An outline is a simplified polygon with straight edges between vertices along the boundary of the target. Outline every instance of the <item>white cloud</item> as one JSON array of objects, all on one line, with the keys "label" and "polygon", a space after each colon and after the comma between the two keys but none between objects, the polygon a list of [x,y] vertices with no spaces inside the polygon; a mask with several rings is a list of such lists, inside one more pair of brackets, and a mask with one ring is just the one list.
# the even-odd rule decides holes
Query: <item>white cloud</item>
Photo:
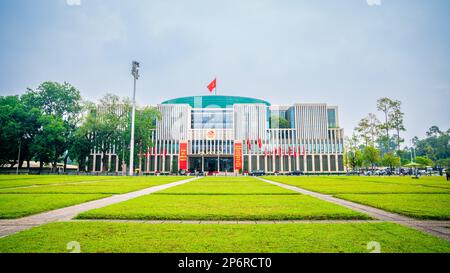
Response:
[{"label": "white cloud", "polygon": [[382,2],[381,4],[381,0],[366,0],[368,5],[371,6],[381,6]]},{"label": "white cloud", "polygon": [[80,6],[82,3],[82,1],[80,0],[66,0],[67,5],[72,6]]}]

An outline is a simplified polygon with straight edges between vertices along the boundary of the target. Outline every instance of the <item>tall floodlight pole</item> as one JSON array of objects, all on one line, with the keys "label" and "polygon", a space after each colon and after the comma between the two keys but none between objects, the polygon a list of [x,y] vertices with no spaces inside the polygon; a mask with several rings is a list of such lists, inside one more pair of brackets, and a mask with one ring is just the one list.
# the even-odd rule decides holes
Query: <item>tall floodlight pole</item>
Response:
[{"label": "tall floodlight pole", "polygon": [[139,78],[139,69],[140,65],[138,62],[134,61],[132,63],[132,75],[134,79],[134,84],[132,112],[131,132],[130,149],[130,158],[129,175],[132,176],[134,175],[134,154],[135,134],[135,122],[136,102],[136,83]]}]

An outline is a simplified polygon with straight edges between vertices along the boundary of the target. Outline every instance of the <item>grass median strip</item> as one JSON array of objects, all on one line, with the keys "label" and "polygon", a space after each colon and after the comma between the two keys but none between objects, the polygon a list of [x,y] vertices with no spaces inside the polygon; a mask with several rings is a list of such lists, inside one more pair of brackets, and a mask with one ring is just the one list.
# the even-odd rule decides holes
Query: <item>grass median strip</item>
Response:
[{"label": "grass median strip", "polygon": [[309,190],[325,194],[357,194],[374,193],[383,194],[398,193],[396,194],[419,193],[429,194],[436,193],[450,193],[450,183],[448,183],[441,177],[423,177],[418,180],[414,180],[409,177],[289,177],[277,176],[263,177],[269,180],[303,188]]},{"label": "grass median strip", "polygon": [[[6,181],[0,181],[0,183],[5,183],[0,191],[0,219],[14,219],[56,209],[62,208],[94,200],[108,197],[115,194],[122,194],[156,186],[186,179],[185,177],[112,177],[49,176],[24,176]],[[10,185],[8,181],[12,181],[17,184],[19,183],[31,185],[37,185],[36,187],[16,188],[5,187],[6,184]],[[3,175],[0,180],[5,178]]]},{"label": "grass median strip", "polygon": [[70,206],[107,197],[111,195],[101,194],[51,194],[53,195],[45,194],[0,194],[0,219],[13,219],[27,216],[39,213]]},{"label": "grass median strip", "polygon": [[317,192],[331,195],[354,202],[419,219],[432,220],[450,220],[450,192],[446,189],[450,187],[450,183],[446,182],[443,177],[423,177],[418,180],[414,180],[409,177],[266,177],[266,179],[290,185]]},{"label": "grass median strip", "polygon": [[311,197],[299,194],[289,190],[262,182],[253,178],[235,177],[222,178],[206,178],[150,195],[145,196],[103,208],[86,212],[79,215],[77,219],[113,219],[154,220],[291,220],[362,219],[371,219],[370,217],[355,211]]},{"label": "grass median strip", "polygon": [[450,242],[398,225],[389,223],[316,224],[238,225],[191,225],[161,224],[155,225],[136,223],[74,222],[55,223],[39,227],[0,239],[0,253],[68,253],[67,244],[72,241],[79,242],[82,253],[236,253],[367,253],[371,251],[367,248],[368,242],[378,242],[381,247],[381,252],[388,253],[392,252],[397,253],[446,253],[450,252]]},{"label": "grass median strip", "polygon": [[79,184],[70,184],[64,183],[57,185],[45,185],[37,187],[17,188],[12,189],[10,188],[6,188],[0,189],[0,194],[8,193],[9,194],[13,193],[22,194],[77,194],[121,194],[139,190],[151,187],[187,179],[186,177],[121,177],[120,179],[106,180],[102,180],[89,182],[89,180]]},{"label": "grass median strip", "polygon": [[370,217],[343,207],[322,201],[312,197],[301,195],[191,195],[161,195],[155,194],[145,196],[103,208],[89,211],[79,215],[77,219],[127,219],[150,220],[314,220],[337,219],[370,219]]},{"label": "grass median strip", "polygon": [[400,214],[419,219],[430,220],[450,220],[450,194],[340,194],[335,197],[374,207],[388,211]]}]

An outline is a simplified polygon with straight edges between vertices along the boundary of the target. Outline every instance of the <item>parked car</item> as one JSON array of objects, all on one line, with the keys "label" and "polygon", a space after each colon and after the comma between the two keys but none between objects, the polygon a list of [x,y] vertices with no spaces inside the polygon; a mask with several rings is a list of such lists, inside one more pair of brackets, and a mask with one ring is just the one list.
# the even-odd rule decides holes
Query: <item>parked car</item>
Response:
[{"label": "parked car", "polygon": [[301,171],[295,170],[297,171],[293,171],[289,173],[289,175],[294,176],[302,176],[305,174],[303,173],[305,172]]},{"label": "parked car", "polygon": [[254,170],[256,171],[252,171],[248,174],[251,176],[264,176],[267,174],[262,170]]}]

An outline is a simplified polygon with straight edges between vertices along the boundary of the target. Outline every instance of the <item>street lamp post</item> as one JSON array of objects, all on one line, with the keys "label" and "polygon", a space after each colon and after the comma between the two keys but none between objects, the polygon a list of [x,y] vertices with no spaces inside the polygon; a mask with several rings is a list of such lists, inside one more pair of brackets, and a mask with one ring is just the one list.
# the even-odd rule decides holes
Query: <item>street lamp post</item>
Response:
[{"label": "street lamp post", "polygon": [[134,79],[134,84],[132,112],[131,132],[130,149],[130,166],[129,175],[132,176],[134,175],[134,159],[135,129],[135,122],[136,102],[136,83],[139,78],[139,69],[140,65],[138,62],[134,61],[132,63],[132,75]]}]

